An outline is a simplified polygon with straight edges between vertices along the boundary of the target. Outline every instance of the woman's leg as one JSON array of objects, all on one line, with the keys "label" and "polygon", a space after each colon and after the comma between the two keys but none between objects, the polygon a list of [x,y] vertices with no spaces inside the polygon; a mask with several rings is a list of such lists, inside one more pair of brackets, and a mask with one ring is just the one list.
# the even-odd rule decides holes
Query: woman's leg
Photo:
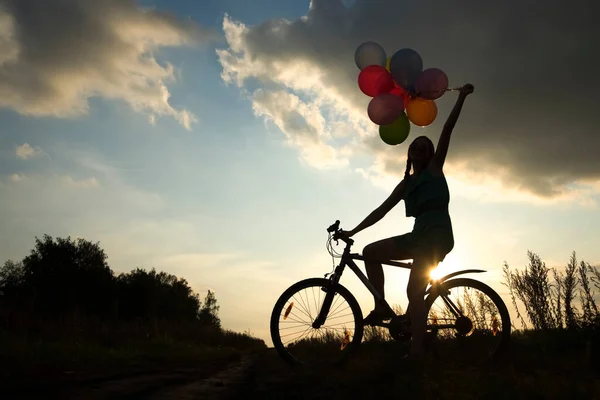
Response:
[{"label": "woman's leg", "polygon": [[419,255],[414,259],[407,287],[407,293],[410,309],[410,321],[412,341],[410,352],[412,356],[421,356],[424,352],[424,343],[427,317],[426,312],[425,291],[430,279],[430,272],[437,264],[432,257],[423,257]]},{"label": "woman's leg", "polygon": [[417,239],[412,242],[418,243],[415,249],[415,254],[407,288],[410,310],[410,318],[412,342],[411,347],[411,355],[416,356],[421,356],[424,352],[424,345],[426,329],[427,315],[425,296],[425,291],[428,284],[431,279],[430,274],[431,270],[437,266],[454,247],[454,240],[451,226],[442,226],[428,229],[426,233],[421,232],[416,235]]},{"label": "woman's leg", "polygon": [[[384,239],[370,244],[365,247],[362,254],[365,259],[365,266],[369,280],[380,294],[384,297],[384,275],[381,261],[398,260],[403,260],[412,259],[412,250],[410,246],[410,233],[402,236]],[[374,311],[378,313],[382,313],[387,311],[378,303],[374,296]]]}]

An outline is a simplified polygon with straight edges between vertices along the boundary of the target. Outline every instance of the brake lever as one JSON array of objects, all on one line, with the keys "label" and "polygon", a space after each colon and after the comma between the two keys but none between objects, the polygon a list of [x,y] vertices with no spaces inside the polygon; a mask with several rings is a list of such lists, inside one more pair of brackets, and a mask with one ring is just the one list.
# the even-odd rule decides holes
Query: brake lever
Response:
[{"label": "brake lever", "polygon": [[333,235],[332,235],[333,237],[334,242],[335,240],[336,246],[339,245],[339,240],[338,236],[340,232],[339,228],[338,230],[334,231]]}]

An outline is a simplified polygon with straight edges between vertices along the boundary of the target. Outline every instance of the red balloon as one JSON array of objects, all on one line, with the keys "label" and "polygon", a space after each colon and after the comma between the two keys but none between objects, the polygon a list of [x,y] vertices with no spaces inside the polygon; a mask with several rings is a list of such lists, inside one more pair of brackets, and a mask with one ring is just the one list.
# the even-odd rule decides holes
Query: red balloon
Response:
[{"label": "red balloon", "polygon": [[423,71],[416,80],[414,85],[415,91],[419,97],[428,100],[435,100],[441,97],[445,92],[448,87],[449,83],[447,75],[441,70],[437,68],[430,68]]},{"label": "red balloon", "polygon": [[371,121],[378,125],[387,125],[392,123],[404,112],[404,101],[403,97],[388,93],[382,93],[371,100],[368,106],[367,112]]},{"label": "red balloon", "polygon": [[383,67],[376,65],[370,65],[362,69],[358,77],[358,84],[361,91],[370,97],[374,97],[384,93],[388,93],[393,89],[394,85],[391,74]]},{"label": "red balloon", "polygon": [[410,100],[410,97],[408,93],[403,89],[399,87],[394,87],[389,93],[397,96],[402,97],[404,104],[403,102],[403,106],[405,109],[407,105]]}]

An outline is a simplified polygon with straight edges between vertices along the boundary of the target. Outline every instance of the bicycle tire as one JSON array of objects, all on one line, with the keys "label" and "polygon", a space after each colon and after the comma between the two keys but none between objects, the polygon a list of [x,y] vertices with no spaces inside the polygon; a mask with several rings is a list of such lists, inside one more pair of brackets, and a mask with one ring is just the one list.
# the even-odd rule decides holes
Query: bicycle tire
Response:
[{"label": "bicycle tire", "polygon": [[492,354],[488,358],[492,361],[498,361],[505,351],[510,341],[511,327],[510,315],[504,302],[497,292],[483,282],[468,278],[456,278],[443,282],[440,290],[427,296],[426,301],[426,311],[428,316],[431,307],[435,301],[439,297],[439,293],[443,290],[449,290],[458,287],[470,287],[479,290],[489,297],[497,308],[502,322],[502,336],[498,345]]},{"label": "bicycle tire", "polygon": [[[280,318],[284,307],[290,298],[301,290],[312,287],[318,287],[319,291],[323,286],[327,286],[331,285],[331,281],[323,278],[308,278],[295,283],[283,292],[275,303],[270,320],[270,327],[271,337],[274,347],[279,355],[288,363],[293,366],[316,366],[301,361],[292,355],[286,348],[282,342],[279,326]],[[351,341],[340,351],[344,354],[339,359],[329,365],[339,365],[347,361],[349,357],[357,351],[360,344],[361,344],[363,335],[362,312],[358,302],[348,289],[338,283],[330,287],[336,293],[342,296],[348,303],[351,309],[354,320],[354,334]]]}]

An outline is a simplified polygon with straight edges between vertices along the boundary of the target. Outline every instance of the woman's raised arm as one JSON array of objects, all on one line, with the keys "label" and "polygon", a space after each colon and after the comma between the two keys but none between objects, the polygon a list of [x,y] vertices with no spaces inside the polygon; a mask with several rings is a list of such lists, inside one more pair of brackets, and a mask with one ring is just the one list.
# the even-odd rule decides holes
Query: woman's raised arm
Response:
[{"label": "woman's raised arm", "polygon": [[432,161],[436,168],[442,170],[448,150],[451,134],[461,112],[466,96],[472,93],[474,89],[473,84],[466,84],[460,89],[460,93],[456,102],[444,126]]}]

